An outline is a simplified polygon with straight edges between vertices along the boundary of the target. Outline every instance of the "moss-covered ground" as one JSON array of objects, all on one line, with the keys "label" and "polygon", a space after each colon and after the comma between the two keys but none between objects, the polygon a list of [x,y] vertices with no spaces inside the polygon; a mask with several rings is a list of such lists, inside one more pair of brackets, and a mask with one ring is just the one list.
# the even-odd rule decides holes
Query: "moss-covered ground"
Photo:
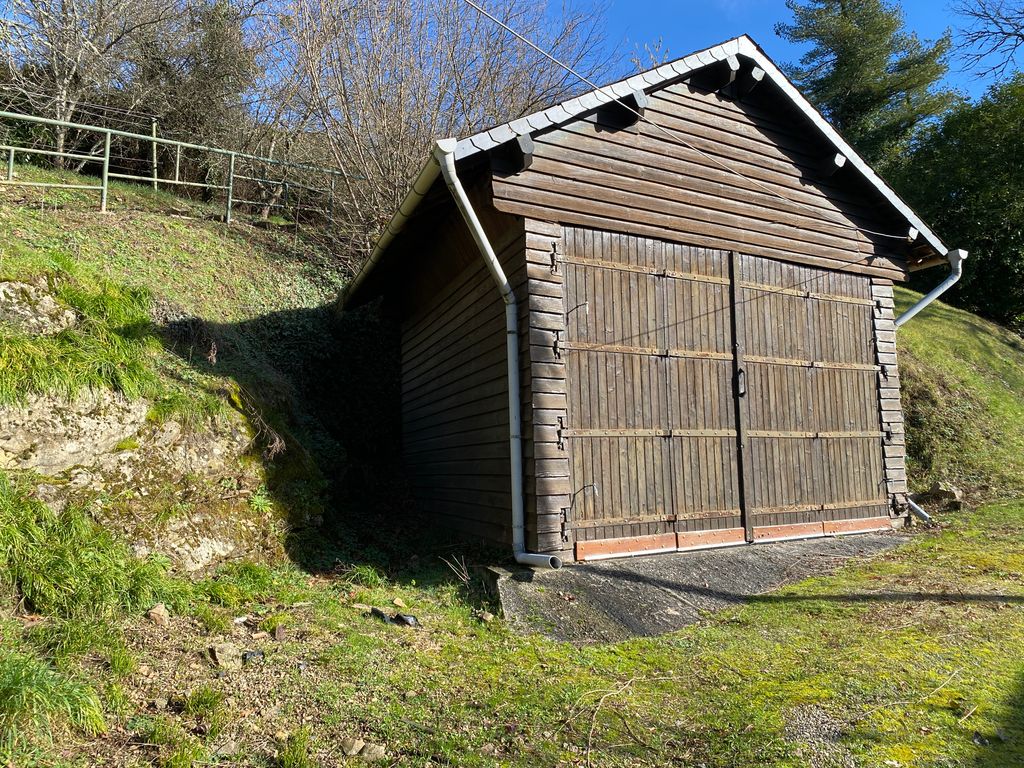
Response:
[{"label": "moss-covered ground", "polygon": [[[316,577],[294,567],[235,566],[189,589],[164,629],[133,613],[122,620],[129,657],[114,673],[111,659],[86,657],[75,678],[97,689],[104,703],[102,734],[78,725],[19,753],[20,759],[55,765],[281,765],[291,739],[300,734],[312,766],[343,764],[342,742],[347,736],[386,746],[392,765],[625,766],[1009,766],[1024,763],[1024,507],[1009,502],[950,516],[941,532],[916,533],[896,552],[752,599],[745,607],[708,616],[704,622],[667,636],[585,648],[513,635],[502,621],[481,621],[482,609],[495,610],[477,584],[455,582],[444,564],[433,558],[386,575],[367,567]],[[226,640],[264,655],[238,670],[221,672],[206,657],[208,647]],[[396,610],[396,598],[423,623],[419,630],[389,625],[365,614],[365,604]],[[3,629],[9,645],[23,631],[13,619]],[[46,658],[36,645],[32,657]]]}]

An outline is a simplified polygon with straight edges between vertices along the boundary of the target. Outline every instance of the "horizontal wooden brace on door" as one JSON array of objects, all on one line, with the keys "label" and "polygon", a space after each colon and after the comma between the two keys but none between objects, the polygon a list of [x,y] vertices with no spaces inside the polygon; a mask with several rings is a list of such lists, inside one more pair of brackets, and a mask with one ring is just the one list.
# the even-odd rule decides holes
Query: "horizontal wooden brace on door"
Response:
[{"label": "horizontal wooden brace on door", "polygon": [[614,525],[625,525],[667,523],[671,524],[692,521],[738,517],[742,511],[738,508],[733,509],[719,509],[696,512],[696,511],[683,511],[674,515],[665,514],[661,515],[622,517],[613,518],[603,517],[599,519],[577,519],[572,521],[572,528],[577,529],[588,529]]},{"label": "horizontal wooden brace on door", "polygon": [[814,538],[826,536],[838,536],[876,531],[890,530],[894,527],[889,517],[875,516],[864,518],[807,523],[787,524],[768,526],[754,526],[754,543],[763,543],[791,539]]},{"label": "horizontal wooden brace on door", "polygon": [[804,431],[748,430],[747,435],[753,438],[813,439],[868,439],[881,440],[885,438],[885,433],[880,431],[820,431],[816,432]]},{"label": "horizontal wooden brace on door", "polygon": [[560,348],[564,351],[577,351],[610,353],[662,357],[732,361],[732,353],[706,350],[690,350],[678,348],[650,347],[645,347],[573,341],[560,343]]},{"label": "horizontal wooden brace on door", "polygon": [[664,553],[678,551],[741,545],[746,543],[744,529],[738,528],[691,532],[673,532],[632,537],[576,542],[576,560],[588,561],[621,557]]},{"label": "horizontal wooden brace on door", "polygon": [[561,437],[567,439],[596,438],[639,437],[661,437],[665,438],[676,437],[711,438],[736,438],[736,430],[701,430],[667,429],[620,428],[606,429],[568,429],[561,430]]},{"label": "horizontal wooden brace on door", "polygon": [[769,365],[776,365],[818,369],[865,371],[876,372],[880,370],[880,365],[868,363],[851,363],[797,359],[752,355],[747,354],[744,359],[748,363],[757,363]]},{"label": "horizontal wooden brace on door", "polygon": [[[560,263],[647,275],[723,285],[729,285],[729,279],[725,277],[661,268],[655,266],[575,257],[557,259]],[[743,281],[738,284],[739,288],[763,292],[831,302],[874,307],[876,303],[874,299],[840,295],[801,289],[794,286],[790,287],[747,281]]]},{"label": "horizontal wooden brace on door", "polygon": [[761,283],[741,281],[737,286],[742,289],[791,296],[806,299],[865,306],[874,308],[876,303],[874,299],[831,294],[805,290],[794,287],[775,286]]},{"label": "horizontal wooden brace on door", "polygon": [[883,507],[888,505],[888,497],[873,499],[857,500],[815,505],[794,505],[770,507],[753,507],[748,511],[755,516],[763,516],[779,514],[834,511],[859,508]]},{"label": "horizontal wooden brace on door", "polygon": [[729,285],[729,279],[725,277],[668,269],[649,265],[635,264],[603,260],[572,257],[558,260],[564,264],[576,265],[659,277],[663,277],[722,285]]}]

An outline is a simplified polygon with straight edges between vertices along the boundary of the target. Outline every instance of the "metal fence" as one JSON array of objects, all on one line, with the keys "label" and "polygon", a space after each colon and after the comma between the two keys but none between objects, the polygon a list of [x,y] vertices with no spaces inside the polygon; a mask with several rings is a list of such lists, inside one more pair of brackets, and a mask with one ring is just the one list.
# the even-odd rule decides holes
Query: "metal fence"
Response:
[{"label": "metal fence", "polygon": [[[96,191],[100,197],[100,211],[107,212],[110,179],[148,183],[155,190],[161,187],[195,188],[224,197],[224,220],[230,224],[233,210],[239,206],[258,208],[264,216],[271,210],[288,211],[298,220],[299,214],[312,212],[329,220],[333,219],[335,189],[338,178],[347,176],[343,170],[277,159],[165,138],[158,136],[155,121],[150,135],[0,110],[0,122],[57,128],[95,136],[97,148],[89,151],[64,150],[0,143],[0,155],[7,153],[6,176],[0,179],[0,185]],[[100,183],[70,183],[19,180],[15,176],[15,155],[22,155],[59,158],[79,163],[81,167],[100,166]],[[138,149],[149,148],[147,153],[111,155],[114,139],[135,142]],[[191,162],[193,166],[205,169],[202,180],[190,179],[183,164],[189,154],[201,156],[202,160]]]}]

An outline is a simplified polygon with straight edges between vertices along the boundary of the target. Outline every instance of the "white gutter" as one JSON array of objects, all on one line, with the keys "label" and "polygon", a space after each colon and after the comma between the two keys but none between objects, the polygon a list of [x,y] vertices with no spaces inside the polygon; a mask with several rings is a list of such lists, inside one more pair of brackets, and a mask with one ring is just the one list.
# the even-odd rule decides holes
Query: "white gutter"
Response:
[{"label": "white gutter", "polygon": [[956,283],[962,275],[962,262],[968,257],[968,252],[961,249],[955,249],[947,252],[945,257],[949,260],[950,268],[950,273],[945,280],[895,320],[895,326],[899,328],[915,316]]},{"label": "white gutter", "polygon": [[464,189],[457,177],[454,154],[458,144],[456,138],[436,141],[433,157],[469,229],[500,292],[505,306],[508,397],[513,549],[516,562],[523,564],[556,569],[562,566],[561,559],[555,556],[527,552],[525,542],[525,524],[521,424],[519,361],[518,309],[513,290]]}]

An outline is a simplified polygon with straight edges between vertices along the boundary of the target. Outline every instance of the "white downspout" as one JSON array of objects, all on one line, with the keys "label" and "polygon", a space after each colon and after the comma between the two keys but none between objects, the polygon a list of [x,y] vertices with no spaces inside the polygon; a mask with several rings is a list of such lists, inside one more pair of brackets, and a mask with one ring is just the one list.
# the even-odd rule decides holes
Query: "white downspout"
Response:
[{"label": "white downspout", "polygon": [[949,261],[950,267],[950,273],[945,280],[895,320],[895,326],[899,328],[911,319],[956,283],[962,275],[962,262],[968,257],[968,252],[960,249],[955,249],[947,252],[946,257]]},{"label": "white downspout", "polygon": [[511,286],[464,189],[456,174],[454,153],[457,145],[455,138],[436,141],[433,154],[440,166],[441,172],[493,278],[500,292],[505,305],[507,352],[507,368],[512,518],[514,556],[518,563],[555,569],[562,567],[562,561],[556,556],[526,552],[521,425],[518,316],[517,303]]},{"label": "white downspout", "polygon": [[932,522],[931,516],[921,507],[911,499],[907,498],[907,502],[912,513],[927,524]]}]

